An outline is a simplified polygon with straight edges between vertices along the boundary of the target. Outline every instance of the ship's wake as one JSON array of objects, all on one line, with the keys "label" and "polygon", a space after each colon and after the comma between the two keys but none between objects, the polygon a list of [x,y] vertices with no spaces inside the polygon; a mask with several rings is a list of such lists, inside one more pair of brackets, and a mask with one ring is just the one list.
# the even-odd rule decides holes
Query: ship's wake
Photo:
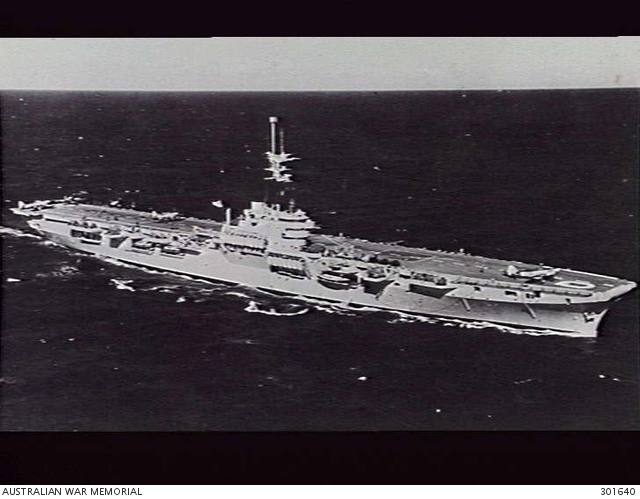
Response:
[{"label": "ship's wake", "polygon": [[50,277],[68,279],[80,275],[80,270],[76,267],[72,265],[67,264],[63,264],[50,272],[36,274],[36,277],[41,278],[45,278]]},{"label": "ship's wake", "polygon": [[110,278],[110,283],[114,285],[117,289],[121,290],[125,290],[133,292],[137,291],[132,287],[128,285],[134,281],[132,280],[124,280],[116,279],[112,278],[111,280]]},{"label": "ship's wake", "polygon": [[297,296],[291,300],[306,302],[311,305],[313,309],[324,313],[355,317],[373,313],[387,316],[392,315],[385,322],[392,325],[418,323],[449,327],[455,327],[465,329],[489,329],[503,333],[534,336],[550,336],[583,337],[578,333],[560,331],[548,329],[540,329],[520,328],[484,321],[478,321],[432,316],[426,316],[391,310],[385,310],[372,307],[337,303],[315,298]]},{"label": "ship's wake", "polygon": [[281,298],[284,300],[299,301],[309,304],[314,309],[325,313],[346,316],[357,316],[372,312],[375,313],[380,312],[380,309],[347,303],[338,303],[321,299],[302,296],[299,295],[292,298]]},{"label": "ship's wake", "polygon": [[[39,272],[29,275],[30,271],[25,273],[28,274],[21,279],[8,278],[6,282],[12,282],[29,281],[33,279],[45,279],[51,277],[61,279],[66,279],[75,277],[81,274],[81,269],[73,265],[68,261],[57,261],[54,269],[47,271]],[[5,236],[19,238],[35,239],[37,245],[48,246],[55,246],[66,250],[69,254],[77,256],[82,256],[82,255],[56,243],[45,239],[39,235],[24,231],[20,229],[11,227],[0,226],[0,235]]]},{"label": "ship's wake", "polygon": [[421,316],[397,311],[388,311],[387,313],[393,314],[395,318],[386,321],[390,324],[413,323],[425,323],[438,325],[446,327],[456,327],[466,329],[490,329],[505,333],[522,335],[539,336],[548,336],[550,335],[576,337],[583,337],[578,333],[567,332],[548,329],[541,329],[519,328],[487,321],[478,321],[457,319],[453,318]]},{"label": "ship's wake", "polygon": [[334,303],[311,298],[303,297],[299,296],[294,299],[300,301],[307,303],[313,307],[313,309],[319,311],[330,314],[334,314],[346,316],[355,316],[358,314],[352,311],[351,311],[345,306],[341,306]]},{"label": "ship's wake", "polygon": [[274,316],[283,317],[295,316],[305,314],[311,310],[308,308],[303,308],[297,309],[289,307],[283,311],[278,311],[275,306],[268,309],[261,308],[256,301],[251,300],[248,305],[244,310],[250,313],[257,313]]},{"label": "ship's wake", "polygon": [[44,239],[40,236],[14,228],[2,226],[0,226],[0,235],[4,235],[21,238],[29,238],[41,240]]},{"label": "ship's wake", "polygon": [[38,241],[40,245],[49,246],[54,246],[62,248],[69,250],[69,248],[58,244],[39,235],[16,228],[12,227],[0,226],[0,236],[5,236],[19,238],[23,238],[34,239]]},{"label": "ship's wake", "polygon": [[250,295],[242,292],[234,291],[228,291],[223,293],[226,296],[233,296],[241,298],[252,298]]},{"label": "ship's wake", "polygon": [[181,289],[181,286],[177,285],[156,285],[158,286],[154,286],[144,289],[144,291],[153,292],[165,293],[174,294],[178,293]]}]

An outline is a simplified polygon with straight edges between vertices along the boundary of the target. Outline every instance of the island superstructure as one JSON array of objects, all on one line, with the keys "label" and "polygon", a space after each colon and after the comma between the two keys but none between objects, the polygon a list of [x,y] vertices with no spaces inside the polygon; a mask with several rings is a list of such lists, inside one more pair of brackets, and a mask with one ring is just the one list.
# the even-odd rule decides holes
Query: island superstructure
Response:
[{"label": "island superstructure", "polygon": [[[423,248],[411,248],[392,243],[379,243],[351,237],[320,234],[316,223],[291,199],[287,202],[253,202],[234,219],[228,207],[223,222],[181,216],[177,213],[151,213],[112,206],[87,205],[70,196],[61,200],[37,201],[28,204],[20,202],[13,212],[30,218],[27,225],[51,240],[76,250],[140,266],[216,281],[241,284],[272,293],[314,298],[352,306],[364,306],[413,314],[497,323],[537,329],[569,332],[586,337],[597,336],[599,324],[613,302],[637,286],[632,281],[572,270]],[[270,117],[270,150],[266,153],[272,181],[292,182],[291,175],[283,163],[297,159],[284,152],[283,134],[277,117]]]}]

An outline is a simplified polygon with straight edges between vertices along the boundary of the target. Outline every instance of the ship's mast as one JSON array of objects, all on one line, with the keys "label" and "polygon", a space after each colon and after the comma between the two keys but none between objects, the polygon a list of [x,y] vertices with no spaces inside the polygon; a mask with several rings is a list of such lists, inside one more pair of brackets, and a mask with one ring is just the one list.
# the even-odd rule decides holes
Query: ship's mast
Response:
[{"label": "ship's mast", "polygon": [[275,155],[279,153],[278,148],[278,132],[279,126],[278,128],[279,121],[277,117],[269,117],[270,129],[270,137],[271,153]]},{"label": "ship's mast", "polygon": [[269,144],[271,149],[266,153],[269,163],[269,167],[264,169],[271,173],[271,176],[266,178],[268,180],[273,180],[277,182],[292,183],[291,173],[286,173],[289,169],[283,164],[298,159],[284,152],[284,133],[280,126],[279,117],[269,117],[270,131]]}]

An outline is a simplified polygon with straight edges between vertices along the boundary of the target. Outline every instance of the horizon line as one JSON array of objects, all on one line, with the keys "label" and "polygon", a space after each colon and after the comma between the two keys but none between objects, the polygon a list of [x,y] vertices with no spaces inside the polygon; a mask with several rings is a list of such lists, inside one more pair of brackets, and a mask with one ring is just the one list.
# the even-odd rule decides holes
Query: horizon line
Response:
[{"label": "horizon line", "polygon": [[212,93],[338,93],[343,92],[347,93],[412,92],[459,92],[492,91],[498,92],[509,91],[581,90],[640,90],[640,85],[635,86],[615,86],[535,87],[465,88],[441,88],[419,89],[410,88],[404,89],[285,89],[208,89],[171,89],[111,88],[42,88],[34,87],[0,88],[0,92],[38,91],[51,92],[142,92],[155,93],[186,92],[201,93],[205,92]]}]

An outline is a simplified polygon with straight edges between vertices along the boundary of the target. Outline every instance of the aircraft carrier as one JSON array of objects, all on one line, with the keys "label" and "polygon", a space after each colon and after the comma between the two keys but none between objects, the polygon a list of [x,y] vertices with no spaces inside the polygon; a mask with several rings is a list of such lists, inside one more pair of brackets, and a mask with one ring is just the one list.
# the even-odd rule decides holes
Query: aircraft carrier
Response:
[{"label": "aircraft carrier", "polygon": [[[68,197],[63,199],[20,203],[11,210],[16,214],[29,217],[28,225],[42,235],[69,248],[147,268],[158,269],[209,280],[240,284],[277,294],[315,298],[354,307],[363,306],[412,314],[512,325],[521,327],[565,332],[584,337],[597,337],[599,324],[613,302],[637,286],[633,281],[572,270],[423,248],[411,248],[392,243],[380,243],[350,237],[319,234],[316,223],[291,199],[281,202],[253,202],[236,217],[227,207],[224,222],[186,217],[176,213],[143,212],[119,207],[84,204],[81,199]],[[267,153],[269,181],[287,183],[294,182],[287,163],[297,159],[284,151],[283,133],[278,118],[270,117],[270,149]],[[211,203],[220,208],[224,206],[221,200]]]}]

